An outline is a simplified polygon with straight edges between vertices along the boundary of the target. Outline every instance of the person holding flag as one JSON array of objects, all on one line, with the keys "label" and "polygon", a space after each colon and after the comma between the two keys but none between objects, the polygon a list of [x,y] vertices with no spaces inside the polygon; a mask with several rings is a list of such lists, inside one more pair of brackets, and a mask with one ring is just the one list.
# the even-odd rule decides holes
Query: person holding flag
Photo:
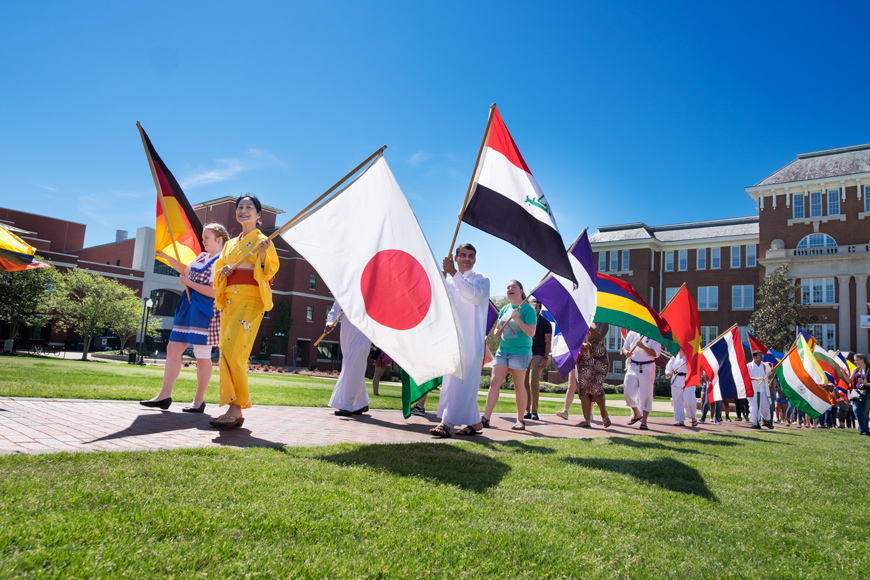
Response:
[{"label": "person holding flag", "polygon": [[622,352],[626,359],[624,382],[624,394],[626,402],[631,409],[632,414],[628,424],[632,425],[640,421],[640,430],[648,430],[647,419],[652,409],[653,393],[655,374],[655,360],[660,356],[662,347],[660,343],[652,339],[641,335],[635,331],[629,331],[623,341]]},{"label": "person holding flag", "polygon": [[681,350],[678,354],[670,359],[666,367],[665,376],[671,380],[672,403],[675,421],[674,426],[685,426],[685,420],[690,419],[692,427],[697,426],[696,412],[695,387],[686,385],[686,358]]},{"label": "person holding flag", "polygon": [[768,376],[770,373],[770,364],[763,362],[763,353],[759,350],[753,351],[753,361],[747,364],[747,368],[751,379],[754,393],[748,398],[749,414],[749,419],[751,423],[751,428],[756,429],[760,429],[759,420],[759,411],[763,420],[763,425],[769,429],[775,428],[771,420],[770,407],[770,398],[768,392],[769,383]]},{"label": "person holding flag", "polygon": [[447,284],[460,324],[460,331],[465,352],[464,363],[464,379],[449,375],[444,377],[439,403],[438,414],[441,422],[429,432],[436,437],[450,437],[450,429],[456,425],[466,425],[455,434],[463,436],[479,435],[483,427],[477,399],[480,387],[480,380],[486,344],[485,339],[488,329],[487,321],[490,304],[490,282],[488,277],[472,269],[476,262],[476,248],[467,243],[458,246],[453,257],[445,257],[442,262],[443,274],[448,277]]},{"label": "person holding flag", "polygon": [[229,405],[228,412],[210,422],[211,427],[230,428],[241,427],[244,422],[242,410],[252,407],[248,386],[247,368],[248,362],[264,313],[273,308],[271,283],[280,266],[274,244],[258,228],[262,206],[258,198],[249,192],[237,198],[235,216],[243,231],[238,237],[228,240],[214,269],[220,274],[215,278],[215,303],[222,312],[220,334],[220,406]]}]

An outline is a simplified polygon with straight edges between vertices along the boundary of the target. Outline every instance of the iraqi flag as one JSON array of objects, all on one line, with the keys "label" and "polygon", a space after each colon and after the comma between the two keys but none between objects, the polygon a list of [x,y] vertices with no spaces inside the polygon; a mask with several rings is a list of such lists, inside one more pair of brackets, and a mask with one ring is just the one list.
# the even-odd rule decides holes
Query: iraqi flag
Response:
[{"label": "iraqi flag", "polygon": [[493,104],[492,120],[468,202],[462,216],[462,221],[512,244],[552,272],[570,280],[576,286],[577,282],[550,206],[510,135],[497,109]]},{"label": "iraqi flag", "polygon": [[716,401],[741,399],[751,397],[754,393],[737,327],[735,326],[701,351],[701,367],[705,371],[710,382],[708,390],[708,400],[711,404]]},{"label": "iraqi flag", "polygon": [[566,376],[579,356],[588,331],[595,315],[597,294],[595,261],[586,231],[584,231],[567,252],[578,284],[575,288],[570,280],[551,273],[531,294],[538,298],[551,314],[561,329],[561,334],[570,355],[561,364],[554,354],[554,358],[562,376]]},{"label": "iraqi flag", "polygon": [[[180,262],[185,265],[191,264],[202,251],[201,242],[203,227],[177,181],[156,152],[145,131],[137,121],[137,123],[158,193],[156,221],[155,253],[163,253],[174,259],[177,253]],[[158,255],[157,259],[171,267],[171,264]]]},{"label": "iraqi flag", "polygon": [[459,331],[460,325],[443,276],[414,214],[383,157],[379,156],[358,178],[280,235],[317,270],[353,325],[394,359],[418,386],[448,374],[463,378],[463,343]]},{"label": "iraqi flag", "polygon": [[35,249],[10,231],[0,223],[0,269],[11,272],[16,271],[23,271],[31,269],[49,267],[49,265],[35,259]]}]

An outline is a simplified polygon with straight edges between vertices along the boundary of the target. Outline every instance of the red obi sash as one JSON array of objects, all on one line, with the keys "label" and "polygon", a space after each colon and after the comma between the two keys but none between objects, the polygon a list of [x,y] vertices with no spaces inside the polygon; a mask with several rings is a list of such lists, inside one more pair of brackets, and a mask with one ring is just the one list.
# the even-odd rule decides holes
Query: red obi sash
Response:
[{"label": "red obi sash", "polygon": [[251,285],[256,286],[259,284],[255,281],[253,270],[236,269],[231,273],[227,280],[227,286],[234,285]]}]

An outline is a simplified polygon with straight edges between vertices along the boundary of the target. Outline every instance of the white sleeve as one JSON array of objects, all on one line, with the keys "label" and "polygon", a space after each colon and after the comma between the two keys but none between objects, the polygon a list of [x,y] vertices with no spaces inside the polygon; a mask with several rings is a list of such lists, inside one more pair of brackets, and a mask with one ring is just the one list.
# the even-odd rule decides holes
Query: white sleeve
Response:
[{"label": "white sleeve", "polygon": [[479,274],[474,282],[467,279],[462,274],[458,273],[451,278],[461,297],[474,305],[483,304],[489,300],[490,296],[490,282],[488,277]]},{"label": "white sleeve", "polygon": [[674,372],[675,368],[675,363],[677,359],[677,357],[672,357],[668,362],[666,366],[666,374],[670,374]]},{"label": "white sleeve", "polygon": [[337,301],[334,301],[333,305],[328,313],[326,323],[328,325],[334,324],[342,312],[342,308]]},{"label": "white sleeve", "polygon": [[654,340],[648,338],[644,338],[644,346],[651,349],[655,351],[655,358],[658,358],[661,354],[661,344]]}]

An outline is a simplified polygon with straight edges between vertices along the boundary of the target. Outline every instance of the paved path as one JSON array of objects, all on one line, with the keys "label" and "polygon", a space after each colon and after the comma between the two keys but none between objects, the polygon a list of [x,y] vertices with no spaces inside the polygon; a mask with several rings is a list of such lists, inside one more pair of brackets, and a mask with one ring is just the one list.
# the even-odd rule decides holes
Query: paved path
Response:
[{"label": "paved path", "polygon": [[748,423],[700,424],[697,428],[672,427],[672,418],[649,418],[649,431],[638,431],[638,425],[626,426],[628,417],[614,417],[614,424],[606,430],[596,418],[592,430],[574,427],[579,418],[574,414],[568,422],[553,415],[543,416],[541,421],[529,421],[526,432],[512,431],[513,415],[494,415],[491,428],[480,436],[442,440],[429,435],[428,430],[438,423],[434,413],[405,420],[399,411],[375,410],[359,417],[343,418],[334,416],[331,409],[275,406],[257,406],[245,412],[246,420],[243,428],[225,431],[213,429],[208,424],[212,414],[220,414],[216,406],[209,404],[205,414],[191,414],[180,412],[187,402],[174,404],[168,411],[147,409],[134,402],[0,397],[0,454],[19,453],[46,453],[64,451],[108,451],[149,450],[225,446],[243,447],[289,445],[316,446],[343,443],[389,443],[473,441],[494,441],[542,438],[574,438],[635,435],[706,434],[748,430]]}]

